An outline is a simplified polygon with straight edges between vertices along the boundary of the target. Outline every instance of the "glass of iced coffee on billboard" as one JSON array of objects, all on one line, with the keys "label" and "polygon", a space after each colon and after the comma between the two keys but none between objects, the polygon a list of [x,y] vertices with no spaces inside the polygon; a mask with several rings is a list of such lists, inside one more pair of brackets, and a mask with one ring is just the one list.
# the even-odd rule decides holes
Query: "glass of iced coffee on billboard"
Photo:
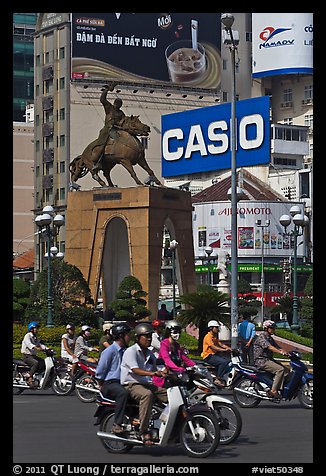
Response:
[{"label": "glass of iced coffee on billboard", "polygon": [[181,40],[169,45],[166,49],[166,59],[170,78],[173,83],[187,83],[196,81],[202,77],[206,70],[205,48],[199,43],[197,43],[197,48],[193,49],[193,44],[191,40]]}]

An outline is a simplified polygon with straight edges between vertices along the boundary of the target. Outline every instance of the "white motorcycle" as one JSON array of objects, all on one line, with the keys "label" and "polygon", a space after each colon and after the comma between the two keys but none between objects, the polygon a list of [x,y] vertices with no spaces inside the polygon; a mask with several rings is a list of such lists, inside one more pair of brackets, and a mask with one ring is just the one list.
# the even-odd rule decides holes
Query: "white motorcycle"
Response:
[{"label": "white motorcycle", "polygon": [[34,374],[33,382],[32,386],[28,385],[26,381],[29,374],[30,366],[20,359],[13,359],[13,394],[18,395],[27,390],[44,390],[50,388],[59,396],[65,396],[71,394],[72,380],[69,372],[71,369],[71,365],[62,359],[56,359],[54,356],[54,350],[47,348],[44,351],[46,355],[45,360],[44,358],[45,367],[44,371]]},{"label": "white motorcycle", "polygon": [[[178,374],[171,382],[172,387],[167,388],[168,404],[154,404],[151,417],[149,429],[155,446],[165,447],[180,444],[185,452],[191,457],[204,458],[215,452],[220,440],[220,426],[215,414],[205,403],[198,403],[194,404],[190,401],[187,389],[190,379],[187,371],[182,374]],[[112,453],[125,453],[129,451],[135,446],[145,446],[139,435],[139,426],[132,421],[138,416],[138,406],[134,400],[127,404],[123,425],[125,429],[123,436],[118,436],[110,432],[114,421],[114,412],[115,400],[105,399],[101,393],[97,402],[98,407],[94,415],[97,419],[96,424],[100,424],[100,429],[97,434],[106,450]]]},{"label": "white motorcycle", "polygon": [[206,403],[215,413],[220,425],[220,445],[226,445],[235,441],[241,433],[242,425],[242,418],[240,413],[234,402],[218,394],[221,390],[214,384],[212,376],[206,367],[197,365],[194,367],[189,367],[188,371],[190,374],[190,384],[188,388],[190,402],[195,403]]}]

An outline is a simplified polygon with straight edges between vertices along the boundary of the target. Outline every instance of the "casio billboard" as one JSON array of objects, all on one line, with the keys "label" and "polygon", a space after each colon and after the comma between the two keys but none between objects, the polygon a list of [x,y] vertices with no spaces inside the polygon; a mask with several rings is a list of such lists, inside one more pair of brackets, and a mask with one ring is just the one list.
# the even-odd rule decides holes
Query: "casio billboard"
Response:
[{"label": "casio billboard", "polygon": [[[231,122],[231,102],[162,116],[162,177],[169,177],[231,168],[231,150],[230,146],[231,140],[230,126]],[[236,105],[237,141],[236,163],[238,167],[265,164],[270,161],[270,100],[268,96],[237,101]]]}]

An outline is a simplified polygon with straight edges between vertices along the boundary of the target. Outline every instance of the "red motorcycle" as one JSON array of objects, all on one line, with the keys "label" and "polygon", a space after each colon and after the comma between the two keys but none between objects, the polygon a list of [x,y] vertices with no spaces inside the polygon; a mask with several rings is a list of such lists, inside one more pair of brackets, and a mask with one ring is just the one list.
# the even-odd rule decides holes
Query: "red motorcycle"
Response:
[{"label": "red motorcycle", "polygon": [[99,392],[99,386],[97,380],[95,379],[95,375],[97,363],[95,362],[78,361],[78,368],[73,380],[73,389],[75,389],[77,397],[84,403],[90,403],[95,402],[97,396]]}]

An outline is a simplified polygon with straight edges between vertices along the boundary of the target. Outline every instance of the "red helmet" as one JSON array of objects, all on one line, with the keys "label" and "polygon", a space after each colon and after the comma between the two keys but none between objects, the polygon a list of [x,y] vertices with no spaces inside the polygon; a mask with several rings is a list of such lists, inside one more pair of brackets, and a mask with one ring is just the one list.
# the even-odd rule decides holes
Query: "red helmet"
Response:
[{"label": "red helmet", "polygon": [[155,330],[156,329],[160,327],[164,327],[164,323],[160,320],[155,320],[152,322],[152,326]]}]

